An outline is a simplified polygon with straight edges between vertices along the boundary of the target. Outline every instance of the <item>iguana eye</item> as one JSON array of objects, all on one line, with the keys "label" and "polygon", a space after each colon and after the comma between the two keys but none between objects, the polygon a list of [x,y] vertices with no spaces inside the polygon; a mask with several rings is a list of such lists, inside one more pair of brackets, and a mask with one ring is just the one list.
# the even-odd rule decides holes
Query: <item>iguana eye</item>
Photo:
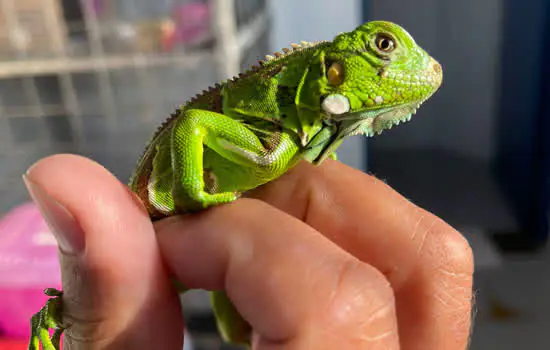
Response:
[{"label": "iguana eye", "polygon": [[382,34],[378,34],[375,40],[376,47],[381,51],[385,53],[387,53],[392,52],[395,48],[396,45],[394,39],[387,35],[380,33]]},{"label": "iguana eye", "polygon": [[331,64],[327,71],[327,77],[329,84],[334,86],[342,84],[344,80],[344,69],[341,63],[336,62]]}]

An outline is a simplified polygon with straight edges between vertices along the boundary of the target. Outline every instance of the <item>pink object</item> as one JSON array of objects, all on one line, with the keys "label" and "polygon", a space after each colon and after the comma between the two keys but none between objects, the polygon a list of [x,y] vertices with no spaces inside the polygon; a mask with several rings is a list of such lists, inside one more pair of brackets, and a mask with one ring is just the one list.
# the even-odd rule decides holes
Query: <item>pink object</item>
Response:
[{"label": "pink object", "polygon": [[194,2],[176,6],[173,12],[174,21],[176,27],[174,37],[175,42],[187,44],[192,44],[203,39],[209,35],[210,31],[210,9],[207,3]]},{"label": "pink object", "polygon": [[26,203],[14,209],[0,220],[0,334],[5,337],[28,337],[30,333],[30,317],[40,309],[48,298],[43,294],[43,290],[48,287],[61,288],[61,282],[60,269],[57,254],[57,245],[55,239],[34,203]]}]

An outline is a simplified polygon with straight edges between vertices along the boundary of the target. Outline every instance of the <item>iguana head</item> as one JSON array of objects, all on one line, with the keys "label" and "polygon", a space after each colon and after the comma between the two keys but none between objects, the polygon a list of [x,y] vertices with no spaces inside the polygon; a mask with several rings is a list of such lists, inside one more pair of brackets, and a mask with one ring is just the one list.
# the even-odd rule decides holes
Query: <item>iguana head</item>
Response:
[{"label": "iguana head", "polygon": [[439,63],[418,45],[407,31],[394,23],[379,21],[365,23],[351,32],[339,34],[331,45],[323,50],[324,68],[323,77],[320,83],[323,95],[322,108],[326,114],[327,119],[339,125],[339,138],[354,134],[364,134],[372,136],[403,122],[408,121],[420,105],[437,91],[442,81],[442,69]]}]

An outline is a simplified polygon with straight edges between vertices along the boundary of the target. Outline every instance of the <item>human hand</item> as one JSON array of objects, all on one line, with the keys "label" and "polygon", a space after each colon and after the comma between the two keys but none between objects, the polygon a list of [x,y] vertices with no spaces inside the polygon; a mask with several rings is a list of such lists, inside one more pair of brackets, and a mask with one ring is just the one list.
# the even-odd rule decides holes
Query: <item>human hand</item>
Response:
[{"label": "human hand", "polygon": [[238,309],[255,329],[253,345],[256,349],[331,349],[337,347],[348,349],[465,349],[469,340],[473,263],[471,250],[462,236],[443,221],[409,202],[381,181],[337,162],[327,161],[319,168],[303,163],[278,180],[253,192],[252,196],[193,215],[172,217],[152,224],[142,206],[125,186],[99,165],[81,157],[60,155],[43,159],[28,171],[27,182],[58,239],[63,280],[64,321],[70,324],[65,335],[66,348],[107,349],[181,349],[184,326],[178,297],[168,278],[173,273],[189,288],[225,289]]}]

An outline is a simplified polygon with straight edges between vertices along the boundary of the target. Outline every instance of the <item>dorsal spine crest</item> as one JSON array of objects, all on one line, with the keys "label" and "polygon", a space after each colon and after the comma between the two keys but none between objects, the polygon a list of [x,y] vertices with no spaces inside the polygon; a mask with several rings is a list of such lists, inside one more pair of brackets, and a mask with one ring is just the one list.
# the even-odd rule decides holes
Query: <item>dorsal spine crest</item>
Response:
[{"label": "dorsal spine crest", "polygon": [[177,118],[185,107],[196,102],[208,94],[221,93],[223,86],[232,83],[256,73],[269,63],[276,62],[289,56],[305,49],[311,48],[323,43],[326,43],[326,41],[311,42],[301,41],[300,44],[291,42],[290,47],[283,48],[280,52],[276,52],[266,55],[266,60],[260,60],[257,65],[252,65],[248,70],[224,81],[211,86],[187,100],[185,104],[176,109],[170,116],[170,117],[161,124],[155,133],[155,136],[157,134],[170,124],[173,119]]}]

